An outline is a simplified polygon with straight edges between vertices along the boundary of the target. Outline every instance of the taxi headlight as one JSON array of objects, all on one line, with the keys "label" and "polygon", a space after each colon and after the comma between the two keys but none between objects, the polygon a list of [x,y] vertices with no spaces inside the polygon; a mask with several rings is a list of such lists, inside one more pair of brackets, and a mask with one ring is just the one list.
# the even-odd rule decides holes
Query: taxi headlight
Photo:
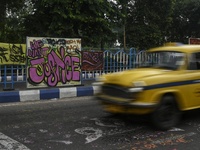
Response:
[{"label": "taxi headlight", "polygon": [[134,87],[142,87],[146,86],[146,83],[143,81],[136,81],[134,82],[133,83]]},{"label": "taxi headlight", "polygon": [[137,87],[139,88],[129,88],[128,91],[132,93],[135,92],[139,92],[143,91],[143,88],[141,87]]},{"label": "taxi headlight", "polygon": [[103,82],[93,82],[92,85],[95,86],[99,86],[103,85]]},{"label": "taxi headlight", "polygon": [[135,93],[142,92],[144,88],[145,85],[146,87],[146,83],[143,81],[136,81],[134,82],[133,83],[133,87],[128,89],[128,92],[133,93]]},{"label": "taxi headlight", "polygon": [[95,78],[95,81],[98,82],[102,82],[106,80],[106,78],[101,76],[102,77],[99,77]]},{"label": "taxi headlight", "polygon": [[94,86],[99,86],[103,84],[106,79],[104,78],[106,77],[97,77],[96,79],[95,77],[95,82],[91,84]]}]

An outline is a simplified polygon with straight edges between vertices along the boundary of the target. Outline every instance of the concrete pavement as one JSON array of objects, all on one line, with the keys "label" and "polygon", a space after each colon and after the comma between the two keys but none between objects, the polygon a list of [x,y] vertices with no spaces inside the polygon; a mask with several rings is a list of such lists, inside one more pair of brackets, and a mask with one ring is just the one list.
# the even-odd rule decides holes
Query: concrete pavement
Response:
[{"label": "concrete pavement", "polygon": [[45,88],[37,89],[27,89],[26,87],[26,83],[18,83],[14,84],[14,89],[11,90],[7,89],[3,89],[3,84],[0,88],[0,103],[17,102],[33,101],[42,100],[48,100],[64,98],[76,97],[83,96],[91,96],[95,94],[98,90],[98,86],[94,86],[91,84],[95,81],[93,80],[85,80],[87,81],[82,81],[82,85],[66,87],[50,88],[43,89]]}]

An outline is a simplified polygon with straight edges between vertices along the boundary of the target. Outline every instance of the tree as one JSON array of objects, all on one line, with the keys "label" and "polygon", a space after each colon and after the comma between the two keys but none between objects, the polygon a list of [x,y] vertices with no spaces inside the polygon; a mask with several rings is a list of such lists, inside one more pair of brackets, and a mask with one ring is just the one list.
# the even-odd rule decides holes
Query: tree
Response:
[{"label": "tree", "polygon": [[71,37],[82,38],[82,46],[97,47],[103,49],[107,46],[111,47],[117,37],[119,42],[123,44],[125,50],[128,47],[134,47],[140,49],[147,49],[156,46],[161,45],[166,42],[175,42],[173,41],[187,43],[189,37],[200,37],[199,27],[200,28],[200,0],[154,0],[154,2],[147,0],[69,0],[2,0],[0,7],[0,42],[21,42],[25,43],[26,39],[26,36],[47,37]]},{"label": "tree", "polygon": [[177,1],[174,14],[173,15],[173,22],[171,30],[171,34],[169,36],[169,41],[178,41],[184,43],[188,43],[188,38],[193,37],[199,38],[200,36],[200,1],[194,0],[177,0]]},{"label": "tree", "polygon": [[22,25],[21,15],[25,7],[23,7],[25,3],[25,0],[14,0],[16,1],[8,0],[3,0],[1,1],[0,10],[0,41],[5,42],[18,42],[22,41],[22,38],[19,38],[23,36],[21,32],[23,28],[21,25]]},{"label": "tree", "polygon": [[110,22],[109,18],[114,12],[108,1],[100,0],[92,1],[94,0],[73,0],[75,1],[69,0],[34,0],[35,11],[31,15],[27,16],[25,24],[27,30],[26,34],[32,36],[42,36],[65,37],[81,37],[83,45],[92,46],[97,46],[101,45],[103,50],[103,43],[108,40],[111,35],[112,37],[112,27],[110,26]]},{"label": "tree", "polygon": [[172,22],[172,17],[174,6],[175,8],[174,0],[165,0],[161,1],[159,0],[155,0],[153,3],[147,0],[138,0],[133,2],[130,6],[131,8],[128,17],[128,21],[127,26],[128,24],[127,31],[127,41],[129,45],[140,49],[146,49],[163,44],[165,41],[165,36],[167,35]]}]

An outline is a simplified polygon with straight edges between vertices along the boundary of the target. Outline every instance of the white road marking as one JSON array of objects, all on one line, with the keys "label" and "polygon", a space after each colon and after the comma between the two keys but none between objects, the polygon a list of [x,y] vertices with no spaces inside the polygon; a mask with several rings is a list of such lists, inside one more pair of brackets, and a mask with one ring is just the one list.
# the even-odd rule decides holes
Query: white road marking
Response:
[{"label": "white road marking", "polygon": [[39,131],[42,133],[47,133],[48,131],[49,130],[40,129]]},{"label": "white road marking", "polygon": [[86,139],[86,143],[85,141],[86,144],[94,141],[101,137],[102,137],[103,132],[101,132],[103,131],[99,129],[95,129],[92,127],[82,127],[84,128],[75,129],[75,133],[76,132],[80,134],[82,134],[88,136],[84,139]]},{"label": "white road marking", "polygon": [[174,128],[176,127],[173,128],[167,131],[185,131],[185,130],[178,128]]},{"label": "white road marking", "polygon": [[68,145],[74,143],[70,141],[55,140],[49,140],[49,142],[51,142],[62,143]]},{"label": "white road marking", "polygon": [[[94,118],[89,120],[94,120],[96,125],[104,127],[112,127],[116,128],[117,127],[124,126],[124,123],[123,122],[119,122],[119,120],[115,120],[111,119],[109,120],[113,122],[109,124],[108,123],[106,124],[102,122],[104,121],[97,118]],[[107,119],[106,121],[108,121]]]},{"label": "white road marking", "polygon": [[31,150],[28,148],[24,145],[14,140],[0,132],[0,149],[3,150]]}]

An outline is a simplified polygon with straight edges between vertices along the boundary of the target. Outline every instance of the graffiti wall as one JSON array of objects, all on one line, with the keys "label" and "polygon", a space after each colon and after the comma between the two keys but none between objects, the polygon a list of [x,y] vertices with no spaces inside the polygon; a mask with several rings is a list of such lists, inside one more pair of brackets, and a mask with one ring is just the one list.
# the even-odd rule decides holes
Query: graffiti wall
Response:
[{"label": "graffiti wall", "polygon": [[24,44],[16,44],[4,43],[0,43],[0,65],[14,65],[12,64],[21,65],[25,65],[26,59],[26,45]]},{"label": "graffiti wall", "polygon": [[81,84],[81,39],[64,38],[32,37],[27,37],[27,88],[50,87],[62,86],[79,85]]},{"label": "graffiti wall", "polygon": [[87,51],[83,51],[82,54],[82,70],[87,71],[102,70],[103,70],[103,52],[95,52]]}]

